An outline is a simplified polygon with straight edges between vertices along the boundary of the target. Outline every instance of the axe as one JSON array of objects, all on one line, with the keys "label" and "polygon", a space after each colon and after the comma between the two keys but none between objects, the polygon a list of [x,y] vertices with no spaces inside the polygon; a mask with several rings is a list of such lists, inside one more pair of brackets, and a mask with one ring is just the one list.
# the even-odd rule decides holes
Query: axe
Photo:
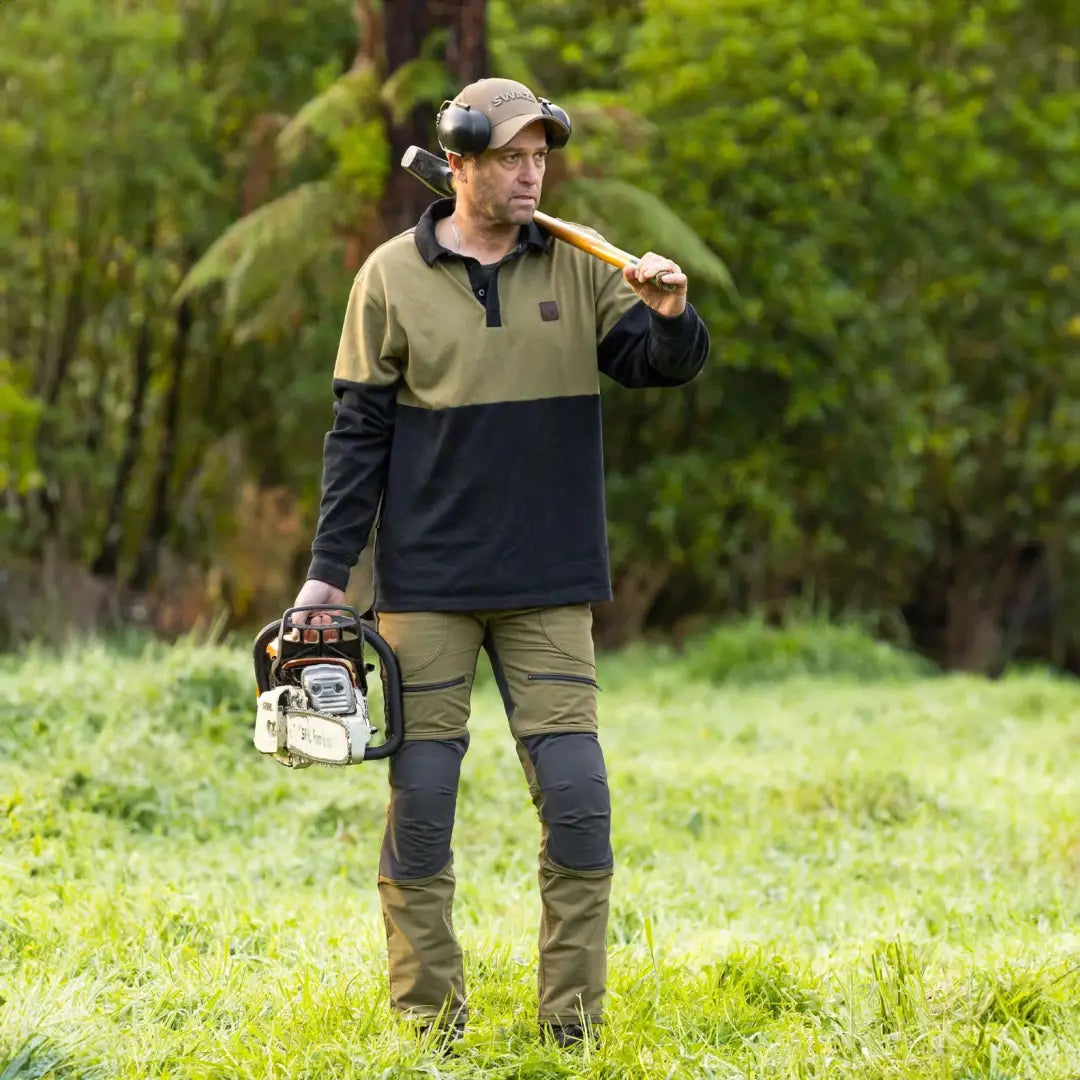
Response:
[{"label": "axe", "polygon": [[[639,261],[637,257],[617,247],[576,225],[536,210],[533,214],[534,221],[553,236],[608,263],[621,269],[629,265],[636,265]],[[401,166],[437,194],[444,197],[452,197],[454,193],[452,171],[444,159],[413,144],[407,149],[401,160]],[[676,287],[664,283],[658,276],[653,282],[666,290],[672,291]]]}]

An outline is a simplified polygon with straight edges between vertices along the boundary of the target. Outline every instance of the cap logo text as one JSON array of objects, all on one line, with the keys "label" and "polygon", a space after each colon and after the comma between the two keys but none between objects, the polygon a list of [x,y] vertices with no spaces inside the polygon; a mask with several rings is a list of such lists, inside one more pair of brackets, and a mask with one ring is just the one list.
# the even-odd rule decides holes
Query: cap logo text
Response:
[{"label": "cap logo text", "polygon": [[496,108],[505,103],[515,100],[522,100],[535,101],[536,99],[530,92],[522,90],[517,90],[498,95],[491,100],[490,107]]}]

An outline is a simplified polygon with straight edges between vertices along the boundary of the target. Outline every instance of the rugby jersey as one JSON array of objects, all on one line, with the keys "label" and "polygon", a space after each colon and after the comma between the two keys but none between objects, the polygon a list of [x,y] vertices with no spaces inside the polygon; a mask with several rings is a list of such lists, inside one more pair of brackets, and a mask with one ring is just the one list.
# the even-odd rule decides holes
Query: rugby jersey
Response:
[{"label": "rugby jersey", "polygon": [[435,223],[454,209],[452,198],[431,205],[414,228],[392,238],[371,253],[354,279],[333,374],[334,424],[325,437],[321,506],[308,575],[343,589],[374,525],[374,608],[385,611],[506,609],[600,601],[611,597],[605,510],[599,374],[628,387],[680,386],[697,376],[710,351],[707,329],[692,307],[674,319],[660,316],[638,299],[618,269],[551,237],[534,222],[522,227],[518,247],[492,268],[444,248],[435,237]]}]

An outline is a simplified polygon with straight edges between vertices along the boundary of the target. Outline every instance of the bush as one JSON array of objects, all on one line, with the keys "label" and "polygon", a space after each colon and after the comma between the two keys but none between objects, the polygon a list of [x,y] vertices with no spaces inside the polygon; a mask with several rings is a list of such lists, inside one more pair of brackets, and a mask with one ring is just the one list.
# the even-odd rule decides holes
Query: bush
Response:
[{"label": "bush", "polygon": [[724,682],[740,684],[776,681],[795,677],[812,676],[843,677],[864,680],[912,678],[929,674],[935,669],[928,661],[914,653],[875,638],[864,628],[854,623],[831,623],[821,619],[800,620],[781,626],[769,626],[759,617],[723,624],[690,642],[686,654],[686,665],[692,676],[718,683]]}]

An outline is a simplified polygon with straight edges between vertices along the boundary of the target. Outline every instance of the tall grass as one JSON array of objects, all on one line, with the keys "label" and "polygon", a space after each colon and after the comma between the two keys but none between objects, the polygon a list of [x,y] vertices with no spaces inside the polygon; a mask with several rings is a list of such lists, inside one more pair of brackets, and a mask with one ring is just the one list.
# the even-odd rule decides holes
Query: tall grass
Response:
[{"label": "tall grass", "polygon": [[735,634],[719,632],[683,656],[641,649],[602,659],[601,724],[615,806],[616,879],[611,921],[608,1020],[601,1045],[563,1051],[541,1043],[535,1030],[536,823],[492,682],[478,684],[454,842],[459,888],[455,919],[465,947],[473,1022],[460,1050],[448,1057],[394,1023],[388,1012],[382,934],[374,884],[385,804],[385,765],[290,772],[257,755],[249,744],[254,690],[246,645],[114,651],[96,644],[56,657],[34,652],[0,666],[0,1078],[255,1077],[735,1078],[1075,1079],[1080,1073],[1080,850],[1075,683],[1029,672],[991,681],[922,673],[906,656],[882,658],[841,633],[822,645],[820,628],[785,638],[811,646],[797,661],[759,626]]}]

